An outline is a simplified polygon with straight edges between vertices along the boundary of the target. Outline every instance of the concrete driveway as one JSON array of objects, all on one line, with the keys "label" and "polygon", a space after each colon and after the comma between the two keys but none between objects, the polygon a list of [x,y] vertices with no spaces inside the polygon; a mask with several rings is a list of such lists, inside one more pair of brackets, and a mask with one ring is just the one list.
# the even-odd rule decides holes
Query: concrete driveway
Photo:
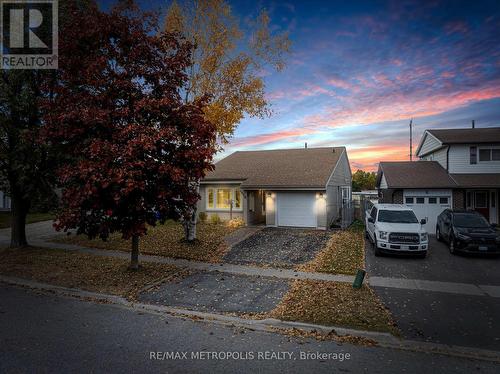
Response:
[{"label": "concrete driveway", "polygon": [[320,250],[324,248],[331,235],[331,232],[307,229],[289,228],[264,228],[242,241],[233,246],[224,258],[225,262],[237,264],[257,264],[289,268],[310,261]]},{"label": "concrete driveway", "polygon": [[[403,289],[384,287],[373,287],[376,293],[393,315],[397,324],[405,338],[462,346],[496,350],[500,348],[500,324],[497,319],[500,314],[500,303],[498,298],[487,296],[476,296],[464,294],[427,291],[417,289]],[[400,278],[481,285],[500,285],[500,276],[499,271],[500,259],[493,257],[475,257],[450,254],[446,245],[431,237],[429,253],[425,259],[391,256],[375,257],[370,243],[365,246],[367,276],[378,276],[392,278]]]},{"label": "concrete driveway", "polygon": [[467,283],[489,285],[500,285],[500,257],[485,257],[465,255],[451,255],[446,244],[437,241],[432,235],[430,238],[430,247],[426,259],[420,259],[412,257],[391,256],[375,257],[370,243],[366,242],[366,265],[368,274],[372,276],[379,276],[399,278],[417,279],[437,281]]}]

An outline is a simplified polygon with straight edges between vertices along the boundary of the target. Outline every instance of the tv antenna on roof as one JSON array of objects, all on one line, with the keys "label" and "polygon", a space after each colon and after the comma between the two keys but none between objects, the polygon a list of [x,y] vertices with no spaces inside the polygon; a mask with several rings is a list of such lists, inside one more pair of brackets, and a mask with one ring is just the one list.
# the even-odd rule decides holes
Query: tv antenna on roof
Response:
[{"label": "tv antenna on roof", "polygon": [[412,161],[412,120],[414,119],[411,119],[409,124],[410,134],[410,152],[409,157],[410,155],[410,161]]}]

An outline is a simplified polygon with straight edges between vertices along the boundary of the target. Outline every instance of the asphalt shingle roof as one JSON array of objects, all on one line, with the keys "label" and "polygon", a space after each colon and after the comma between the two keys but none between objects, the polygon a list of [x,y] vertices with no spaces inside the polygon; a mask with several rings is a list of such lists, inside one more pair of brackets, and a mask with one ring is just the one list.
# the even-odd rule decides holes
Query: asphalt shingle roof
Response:
[{"label": "asphalt shingle roof", "polygon": [[457,187],[457,185],[444,168],[436,161],[420,161],[408,162],[381,162],[379,165],[379,174],[378,178],[380,179],[382,174],[384,175],[389,188],[448,188]]},{"label": "asphalt shingle roof", "polygon": [[241,187],[246,188],[319,188],[324,189],[328,180],[334,169],[341,154],[345,151],[345,147],[330,147],[326,148],[312,148],[277,150],[255,151],[238,151],[215,163],[215,170],[208,173],[203,181],[227,181],[242,180]]},{"label": "asphalt shingle roof", "polygon": [[489,187],[494,188],[500,188],[500,173],[479,174],[473,173],[475,174],[451,174],[451,176],[457,183],[461,187],[467,187],[471,188],[475,187],[480,188],[485,188]]},{"label": "asphalt shingle roof", "polygon": [[432,129],[427,131],[442,142],[444,144],[454,144],[477,143],[489,143],[500,142],[500,127],[490,127],[491,128],[446,129]]}]

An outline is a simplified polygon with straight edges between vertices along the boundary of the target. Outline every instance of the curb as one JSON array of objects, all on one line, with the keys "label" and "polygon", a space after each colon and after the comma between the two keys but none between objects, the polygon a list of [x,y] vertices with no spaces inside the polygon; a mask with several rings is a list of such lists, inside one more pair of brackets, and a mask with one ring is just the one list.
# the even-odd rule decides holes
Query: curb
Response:
[{"label": "curb", "polygon": [[0,276],[0,283],[2,283],[50,292],[63,296],[82,299],[90,299],[94,301],[112,304],[133,310],[156,314],[167,314],[177,317],[195,318],[195,321],[216,323],[233,327],[237,326],[258,331],[273,332],[277,329],[297,329],[307,332],[317,331],[327,334],[334,331],[337,336],[350,336],[374,340],[378,347],[397,349],[408,351],[438,354],[471,359],[495,362],[500,362],[500,351],[489,350],[460,346],[400,339],[388,333],[352,329],[334,326],[326,326],[300,322],[286,321],[271,318],[260,320],[246,319],[239,317],[228,315],[195,311],[173,307],[148,304],[130,301],[120,296],[105,294],[58,286],[7,276]]}]

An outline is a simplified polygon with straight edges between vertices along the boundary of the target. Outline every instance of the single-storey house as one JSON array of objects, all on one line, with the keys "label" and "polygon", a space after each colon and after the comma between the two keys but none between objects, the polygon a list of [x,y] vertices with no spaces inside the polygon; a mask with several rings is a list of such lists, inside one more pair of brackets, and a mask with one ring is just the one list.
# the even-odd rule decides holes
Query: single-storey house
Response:
[{"label": "single-storey house", "polygon": [[328,148],[313,148],[257,151],[238,151],[217,162],[213,171],[209,172],[200,184],[201,199],[198,204],[198,212],[205,212],[208,216],[217,215],[224,220],[241,217],[247,225],[262,224],[270,226],[307,227],[322,229],[330,227],[339,217],[343,205],[351,201],[351,185],[352,175],[345,147]]},{"label": "single-storey house", "polygon": [[380,162],[377,177],[377,184],[380,202],[405,204],[412,207],[419,219],[425,218],[428,222],[426,227],[429,232],[434,232],[437,217],[445,208],[477,210],[491,223],[500,223],[500,209],[498,209],[498,200],[500,196],[500,127],[485,128],[455,129],[425,130],[416,152],[419,161],[411,162]]}]

